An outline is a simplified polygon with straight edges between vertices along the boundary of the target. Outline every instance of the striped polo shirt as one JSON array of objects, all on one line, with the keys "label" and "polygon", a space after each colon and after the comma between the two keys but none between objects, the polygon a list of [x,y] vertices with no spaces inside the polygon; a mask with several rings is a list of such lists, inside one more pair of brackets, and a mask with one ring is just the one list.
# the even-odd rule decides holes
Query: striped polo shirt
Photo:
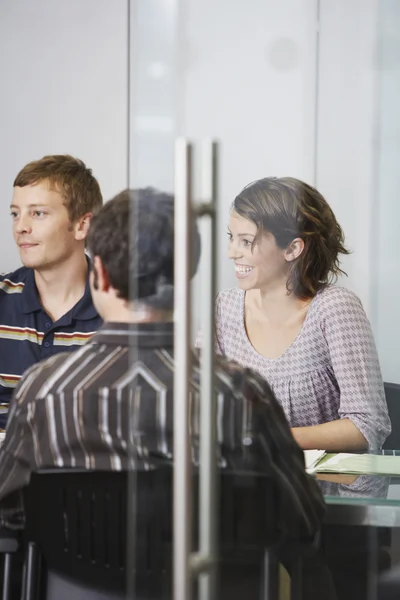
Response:
[{"label": "striped polo shirt", "polygon": [[[100,326],[102,322],[93,304],[88,280],[84,295],[72,309],[57,321],[53,322],[41,305],[34,278],[34,272],[31,268],[22,267],[12,273],[0,275],[0,404],[9,403],[12,393],[22,374],[32,365],[57,353],[74,350],[86,343],[93,334]],[[5,417],[0,414],[0,426]]]},{"label": "striped polo shirt", "polygon": [[[32,367],[20,381],[12,401],[5,440],[0,450],[0,523],[7,526],[21,527],[23,523],[22,488],[28,484],[32,472],[45,468],[77,468],[119,471],[134,467],[151,469],[155,461],[173,461],[173,422],[174,396],[173,392],[175,364],[173,347],[174,333],[172,323],[145,323],[141,324],[105,323],[88,343],[73,353],[58,355]],[[292,532],[294,524],[310,535],[319,527],[324,508],[323,498],[316,483],[305,471],[303,453],[294,440],[282,409],[266,381],[260,375],[222,360],[216,368],[217,433],[219,468],[238,471],[247,470],[270,474],[275,481],[282,510],[280,516],[283,530]],[[200,406],[199,365],[194,356],[189,398],[190,408],[191,454],[194,464],[198,465]]]}]

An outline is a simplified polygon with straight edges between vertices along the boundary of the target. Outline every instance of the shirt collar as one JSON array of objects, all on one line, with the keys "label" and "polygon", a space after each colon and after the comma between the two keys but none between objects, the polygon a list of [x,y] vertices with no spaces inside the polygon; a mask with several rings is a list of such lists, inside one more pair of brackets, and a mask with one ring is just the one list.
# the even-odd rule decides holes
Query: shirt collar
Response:
[{"label": "shirt collar", "polygon": [[[84,295],[73,308],[60,319],[60,324],[66,325],[71,323],[73,319],[80,320],[90,320],[99,316],[93,304],[90,288],[89,280],[89,276],[91,268],[91,263],[88,257],[86,257],[88,264],[88,274],[86,282]],[[35,281],[33,269],[29,269],[25,282],[24,288],[21,295],[22,303],[22,309],[23,313],[28,314],[43,310],[39,297]]]},{"label": "shirt collar", "polygon": [[23,313],[27,314],[42,310],[43,310],[40,301],[34,277],[34,269],[28,269],[27,275],[24,284],[23,290],[21,294],[22,305],[22,309]]},{"label": "shirt collar", "polygon": [[72,309],[71,314],[71,319],[84,320],[89,320],[98,317],[97,309],[94,306],[91,294],[90,286],[89,281],[89,275],[91,267],[90,262],[89,264],[88,276],[86,282],[84,295]]},{"label": "shirt collar", "polygon": [[144,323],[134,324],[136,323],[126,323],[106,322],[100,328],[91,338],[90,343],[117,345],[121,346],[161,348],[173,348],[174,329],[172,322]]}]

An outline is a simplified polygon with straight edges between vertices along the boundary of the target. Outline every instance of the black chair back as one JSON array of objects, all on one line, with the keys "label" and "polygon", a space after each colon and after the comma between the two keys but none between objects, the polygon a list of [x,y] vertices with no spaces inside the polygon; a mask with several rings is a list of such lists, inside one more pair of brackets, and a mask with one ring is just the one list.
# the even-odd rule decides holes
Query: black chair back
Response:
[{"label": "black chair back", "polygon": [[384,449],[396,450],[400,450],[400,384],[386,383],[384,384],[389,416],[391,420],[392,430],[383,446]]},{"label": "black chair back", "polygon": [[[127,552],[135,552],[135,556],[128,557],[137,575],[141,578],[140,584],[144,585],[143,579],[147,579],[148,587],[163,586],[162,574],[171,572],[167,564],[170,559],[171,536],[170,529],[170,468],[158,468],[154,470],[135,472],[131,482],[128,472],[114,472],[63,470],[44,471],[33,475],[25,495],[26,517],[26,539],[39,547],[46,568],[84,585],[110,591],[124,591],[127,581]],[[134,523],[128,520],[128,491],[135,500],[136,519]],[[168,546],[168,550],[162,547],[164,541]]]},{"label": "black chair back", "polygon": [[[172,543],[172,467],[168,465],[150,470],[131,473],[69,470],[42,471],[33,475],[25,494],[26,520],[26,536],[31,548],[39,548],[45,567],[44,572],[49,569],[80,584],[105,591],[125,593],[128,579],[134,581],[137,596],[166,599],[171,597]],[[240,569],[261,568],[266,548],[277,543],[280,537],[277,523],[278,497],[271,478],[266,476],[221,472],[219,524],[221,586],[224,586],[224,573],[239,573]],[[27,597],[36,597],[36,587],[32,582],[37,567],[33,564],[28,573]],[[193,519],[193,539],[197,541],[197,519]],[[194,497],[197,498],[198,476],[194,474]],[[134,505],[128,506],[128,497],[134,499]],[[136,517],[130,520],[128,510]],[[197,515],[196,501],[193,514]]]}]

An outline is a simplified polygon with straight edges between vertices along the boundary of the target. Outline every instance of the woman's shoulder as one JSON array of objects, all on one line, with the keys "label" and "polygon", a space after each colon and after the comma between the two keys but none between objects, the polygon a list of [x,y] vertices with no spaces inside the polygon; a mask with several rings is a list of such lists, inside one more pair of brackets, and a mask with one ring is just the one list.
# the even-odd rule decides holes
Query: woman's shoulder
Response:
[{"label": "woman's shoulder", "polygon": [[244,296],[244,291],[238,288],[231,288],[220,291],[217,296],[217,305],[222,308],[228,308],[239,307],[242,305]]},{"label": "woman's shoulder", "polygon": [[356,314],[365,316],[365,314],[361,300],[354,292],[347,288],[334,285],[329,285],[319,292],[315,298],[316,312],[323,319],[336,317],[341,320],[345,319],[350,314],[354,315]]},{"label": "woman's shoulder", "polygon": [[335,285],[328,285],[319,292],[315,298],[316,303],[321,306],[326,307],[332,306],[334,307],[350,305],[357,305],[362,307],[362,304],[359,298],[354,292],[347,288]]}]

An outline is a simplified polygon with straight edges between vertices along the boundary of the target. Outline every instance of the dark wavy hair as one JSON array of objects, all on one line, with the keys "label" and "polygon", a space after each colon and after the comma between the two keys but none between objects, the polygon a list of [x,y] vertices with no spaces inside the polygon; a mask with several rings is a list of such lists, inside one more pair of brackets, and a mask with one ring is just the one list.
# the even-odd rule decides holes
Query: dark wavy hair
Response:
[{"label": "dark wavy hair", "polygon": [[[119,297],[128,301],[137,301],[161,309],[171,309],[173,305],[174,253],[174,199],[172,195],[160,192],[152,188],[134,190],[125,190],[106,203],[103,207],[92,219],[87,242],[88,250],[92,257],[99,256],[109,277],[111,285],[118,293]],[[200,255],[200,236],[194,219],[192,223],[191,240],[193,249],[191,275],[195,275]]]},{"label": "dark wavy hair", "polygon": [[314,297],[318,291],[337,280],[338,274],[346,274],[340,267],[339,255],[349,253],[344,244],[343,232],[332,210],[322,195],[313,187],[297,179],[289,177],[278,178],[270,177],[258,180],[246,186],[234,200],[231,210],[258,226],[254,244],[258,243],[261,235],[266,231],[274,235],[277,245],[282,249],[286,249],[295,238],[301,238],[304,242],[304,249],[300,256],[291,263],[291,268],[287,284],[287,290],[303,300]]}]

